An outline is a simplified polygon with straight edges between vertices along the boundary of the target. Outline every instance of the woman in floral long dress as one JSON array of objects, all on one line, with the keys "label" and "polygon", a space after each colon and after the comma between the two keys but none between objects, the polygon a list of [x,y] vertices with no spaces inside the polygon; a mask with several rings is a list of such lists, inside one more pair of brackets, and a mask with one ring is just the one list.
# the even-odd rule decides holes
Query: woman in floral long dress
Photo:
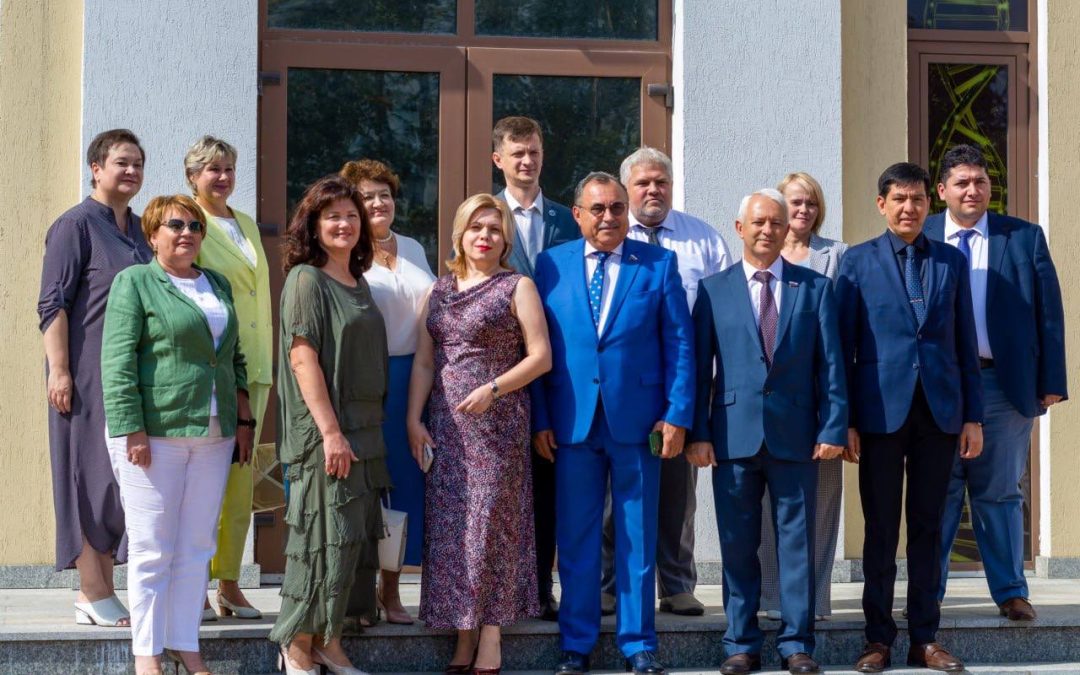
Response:
[{"label": "woman in floral long dress", "polygon": [[[428,297],[410,387],[407,421],[411,449],[418,462],[422,464],[425,443],[435,449],[426,487],[425,541],[420,617],[428,627],[458,630],[457,647],[447,673],[498,673],[501,667],[501,627],[538,614],[529,440],[530,409],[526,385],[550,368],[550,345],[538,294],[532,281],[507,269],[506,262],[514,236],[512,218],[504,202],[484,193],[468,198],[457,210],[453,231],[454,259],[448,263],[451,273],[437,280]],[[427,403],[431,433],[420,420]]]}]

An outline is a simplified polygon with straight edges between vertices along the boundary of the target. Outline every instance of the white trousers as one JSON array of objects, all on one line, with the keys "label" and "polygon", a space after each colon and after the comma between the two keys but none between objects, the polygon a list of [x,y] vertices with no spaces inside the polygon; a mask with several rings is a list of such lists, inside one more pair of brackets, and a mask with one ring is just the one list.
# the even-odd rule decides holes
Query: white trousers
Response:
[{"label": "white trousers", "polygon": [[129,548],[128,571],[128,595],[133,639],[132,654],[139,656],[159,655],[165,648],[183,651],[197,651],[199,629],[209,575],[208,566],[216,547],[216,532],[235,439],[221,436],[217,416],[210,418],[209,437],[170,438],[149,437],[151,460],[149,467],[138,467],[127,460],[126,437],[107,438],[113,469],[117,476],[125,512]]}]

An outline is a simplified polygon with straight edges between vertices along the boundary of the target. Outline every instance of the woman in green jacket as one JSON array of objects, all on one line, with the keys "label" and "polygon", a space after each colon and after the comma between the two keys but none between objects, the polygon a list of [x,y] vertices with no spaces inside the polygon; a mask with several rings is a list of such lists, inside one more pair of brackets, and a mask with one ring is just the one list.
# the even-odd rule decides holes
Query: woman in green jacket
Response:
[{"label": "woman in green jacket", "polygon": [[[196,263],[224,275],[231,285],[238,322],[240,348],[246,359],[249,401],[256,424],[254,439],[260,440],[272,380],[272,349],[273,341],[270,286],[268,264],[256,224],[250,217],[226,204],[235,187],[236,149],[225,141],[204,135],[188,151],[184,160],[186,177],[206,224],[206,232]],[[251,464],[232,463],[226,488],[217,535],[217,550],[211,562],[210,578],[219,580],[217,595],[218,614],[246,619],[261,619],[261,612],[250,605],[238,585],[243,552],[251,520],[253,473]],[[207,599],[202,620],[215,620],[216,616]]]},{"label": "woman in green jacket", "polygon": [[195,266],[205,227],[200,209],[190,198],[180,195],[152,199],[142,217],[142,227],[156,257],[150,263],[129,267],[115,277],[105,313],[101,374],[109,450],[125,508],[129,550],[128,582],[136,673],[159,674],[162,651],[191,673],[207,672],[199,652],[198,636],[209,561],[215,550],[216,525],[232,456],[246,464],[251,453],[254,425],[248,400],[245,362],[238,346],[238,327],[229,282],[216,272]]}]

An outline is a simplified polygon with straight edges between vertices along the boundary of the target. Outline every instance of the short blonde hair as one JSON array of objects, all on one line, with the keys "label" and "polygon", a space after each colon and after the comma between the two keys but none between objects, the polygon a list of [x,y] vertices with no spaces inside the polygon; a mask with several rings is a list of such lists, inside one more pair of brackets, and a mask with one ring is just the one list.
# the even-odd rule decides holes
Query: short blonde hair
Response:
[{"label": "short blonde hair", "polygon": [[462,243],[464,233],[477,212],[493,208],[499,212],[502,222],[505,245],[498,261],[502,267],[510,269],[507,261],[512,250],[515,237],[515,226],[508,204],[488,193],[480,193],[467,198],[458,208],[454,217],[452,235],[452,257],[446,264],[448,269],[459,278],[464,278],[467,272],[467,265]]},{"label": "short blonde hair", "polygon": [[150,200],[143,213],[141,220],[141,224],[144,235],[148,241],[151,237],[165,222],[166,213],[171,209],[180,209],[186,211],[192,219],[197,220],[203,224],[203,228],[199,238],[205,237],[206,220],[202,210],[190,196],[176,194],[156,197]]},{"label": "short blonde hair", "polygon": [[184,158],[185,174],[186,179],[193,192],[197,196],[195,183],[193,178],[201,172],[207,165],[224,157],[235,164],[238,157],[237,149],[225,141],[209,135],[205,135],[195,142],[188,150]]},{"label": "short blonde hair", "polygon": [[826,209],[825,202],[822,189],[820,185],[810,174],[803,172],[794,172],[789,174],[778,184],[777,189],[783,194],[787,187],[793,183],[797,184],[810,194],[811,198],[817,202],[819,211],[811,229],[812,234],[817,234],[821,227],[825,217]]}]

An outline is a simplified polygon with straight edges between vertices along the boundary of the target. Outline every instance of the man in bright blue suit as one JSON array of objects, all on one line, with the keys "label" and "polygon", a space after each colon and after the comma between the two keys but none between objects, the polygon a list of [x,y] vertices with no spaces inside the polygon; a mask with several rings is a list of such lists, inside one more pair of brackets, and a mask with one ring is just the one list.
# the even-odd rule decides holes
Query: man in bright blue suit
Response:
[{"label": "man in bright blue suit", "polygon": [[940,556],[942,515],[954,457],[973,458],[981,453],[983,410],[976,335],[966,259],[954,247],[928,239],[922,230],[929,204],[930,177],[919,165],[903,162],[888,167],[879,178],[877,204],[889,227],[883,235],[849,249],[841,262],[836,291],[850,402],[849,438],[845,458],[859,463],[860,496],[865,520],[863,609],[866,621],[866,644],[854,667],[858,672],[879,672],[891,665],[891,649],[898,630],[892,615],[905,472],[907,489],[905,507],[907,530],[909,665],[951,672],[963,670],[963,664],[935,640],[941,616],[936,596],[940,582]]},{"label": "man in bright blue suit", "polygon": [[[531,278],[534,274],[536,259],[540,252],[554,246],[580,238],[581,234],[569,208],[543,196],[540,184],[544,156],[542,131],[538,122],[528,117],[510,116],[496,122],[492,134],[494,164],[503,174],[505,188],[495,196],[506,202],[515,221],[515,235],[508,262],[515,270]],[[556,538],[555,471],[552,462],[545,460],[535,453],[531,454],[534,501],[534,519],[538,588],[542,619],[552,621],[558,619],[558,605],[553,594],[553,571],[556,555]]]},{"label": "man in bright blue suit", "polygon": [[[666,671],[656,658],[655,605],[655,568],[660,460],[680,454],[693,414],[694,359],[689,314],[674,252],[625,238],[629,228],[627,194],[618,180],[609,174],[594,171],[577,184],[573,212],[584,239],[550,249],[537,257],[535,279],[548,321],[553,360],[552,371],[532,384],[534,445],[538,453],[556,463],[558,565],[563,594],[559,617],[563,653],[556,675],[576,675],[589,672],[589,656],[599,636],[602,525],[605,495],[610,480],[615,526],[616,589],[618,609],[616,642],[635,673],[659,674]],[[655,452],[650,452],[650,432],[656,432]]]},{"label": "man in bright blue suit", "polygon": [[713,466],[712,479],[723,565],[723,599],[729,626],[723,640],[727,657],[720,669],[726,675],[738,675],[760,669],[764,635],[758,625],[761,573],[757,552],[760,541],[763,496],[768,486],[777,534],[781,594],[781,625],[776,640],[783,667],[793,673],[817,673],[820,669],[814,659],[814,516],[818,461],[840,457],[847,438],[847,396],[835,305],[829,278],[806,268],[787,263],[780,255],[788,229],[788,211],[782,194],[765,188],[742,199],[735,228],[743,243],[742,262],[701,281],[693,314],[697,365],[695,418],[687,459],[697,467]]},{"label": "man in bright blue suit", "polygon": [[948,210],[927,219],[925,230],[930,239],[955,245],[969,262],[985,410],[983,454],[974,459],[955,458],[942,531],[940,599],[944,597],[950,553],[957,532],[966,491],[970,500],[972,525],[990,592],[1002,615],[1012,620],[1034,620],[1037,614],[1029,601],[1023,566],[1023,495],[1019,483],[1027,467],[1033,421],[1051,406],[1067,397],[1063,305],[1057,275],[1041,228],[1020,219],[988,212],[992,186],[983,152],[969,145],[958,145],[943,155],[937,189]]}]

